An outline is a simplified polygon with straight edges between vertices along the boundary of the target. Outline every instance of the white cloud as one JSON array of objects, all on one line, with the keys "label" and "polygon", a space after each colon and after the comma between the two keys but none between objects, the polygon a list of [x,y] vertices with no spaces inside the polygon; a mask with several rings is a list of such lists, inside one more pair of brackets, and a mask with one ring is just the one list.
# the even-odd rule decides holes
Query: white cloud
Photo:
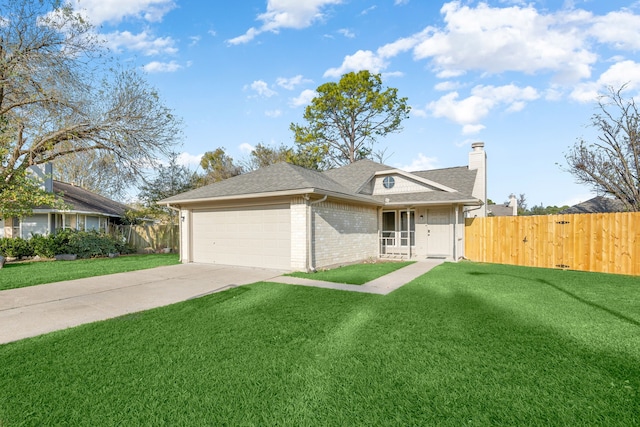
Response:
[{"label": "white cloud", "polygon": [[339,77],[347,72],[354,71],[368,70],[373,73],[378,73],[387,67],[386,61],[371,51],[358,50],[355,54],[346,56],[341,66],[337,68],[331,68],[326,71],[323,76],[326,77]]},{"label": "white cloud", "polygon": [[276,79],[276,84],[279,86],[284,88],[288,90],[293,90],[297,86],[308,83],[313,81],[309,79],[304,79],[302,75],[296,75],[295,77],[289,78],[280,77]]},{"label": "white cloud", "polygon": [[143,66],[144,71],[150,73],[171,72],[175,72],[184,67],[175,61],[172,61],[167,63],[165,62],[153,61]]},{"label": "white cloud", "polygon": [[229,44],[234,45],[246,43],[252,40],[258,35],[265,32],[278,33],[282,28],[301,29],[306,28],[323,19],[326,15],[323,12],[328,6],[342,3],[342,0],[307,0],[303,1],[295,0],[268,0],[266,12],[258,15],[257,19],[263,23],[259,28],[252,27],[243,35],[227,40]]},{"label": "white cloud", "polygon": [[317,96],[317,92],[308,89],[301,92],[299,96],[291,99],[291,106],[294,107],[306,106],[306,105],[310,104],[311,100]]},{"label": "white cloud", "polygon": [[202,158],[204,154],[200,154],[194,155],[186,152],[182,152],[184,153],[179,154],[176,160],[177,164],[189,167],[190,166],[199,166]]},{"label": "white cloud", "polygon": [[278,93],[269,88],[267,83],[261,80],[257,80],[252,83],[249,87],[259,95],[268,98],[277,94]]},{"label": "white cloud", "polygon": [[571,93],[571,98],[581,102],[594,102],[602,93],[606,92],[608,87],[612,87],[616,90],[624,85],[630,90],[636,90],[640,89],[640,63],[629,60],[614,64],[600,76],[597,81],[583,83],[576,86]]},{"label": "white cloud", "polygon": [[72,0],[72,4],[75,10],[80,12],[91,22],[95,25],[99,25],[105,22],[117,23],[128,17],[133,17],[145,20],[149,22],[157,22],[161,21],[165,14],[176,7],[174,0]]},{"label": "white cloud", "polygon": [[345,56],[342,65],[336,68],[331,68],[324,73],[324,77],[338,77],[347,72],[352,71],[368,70],[374,73],[379,73],[387,68],[388,64],[387,59],[412,49],[426,37],[430,30],[428,29],[409,37],[402,38],[378,48],[376,52],[368,50],[358,50],[355,54]]},{"label": "white cloud", "polygon": [[591,33],[599,42],[610,44],[616,49],[636,51],[640,50],[640,16],[634,14],[629,11],[618,11],[616,12],[611,12],[604,16],[594,18],[595,22],[591,29]]},{"label": "white cloud", "polygon": [[473,124],[468,124],[463,126],[462,130],[462,134],[466,135],[470,135],[479,133],[481,130],[485,129],[485,126],[480,124],[472,125]]},{"label": "white cloud", "polygon": [[458,82],[450,81],[445,81],[439,83],[434,86],[434,89],[438,91],[451,91],[459,89],[462,85]]},{"label": "white cloud", "polygon": [[422,153],[418,153],[417,156],[413,159],[411,164],[400,167],[401,170],[410,171],[417,171],[433,169],[437,166],[438,159],[434,157],[427,157]]},{"label": "white cloud", "polygon": [[265,114],[267,117],[274,118],[280,117],[282,115],[282,111],[277,109],[275,110],[271,110],[265,111]]},{"label": "white cloud", "polygon": [[340,34],[347,38],[355,38],[355,34],[348,29],[339,29],[338,32]]},{"label": "white cloud", "polygon": [[134,34],[128,31],[116,32],[106,34],[107,43],[114,51],[119,52],[123,48],[133,51],[139,51],[148,56],[163,54],[175,54],[178,50],[175,46],[175,41],[170,37],[163,37],[153,38],[153,36],[145,31],[138,34]]},{"label": "white cloud", "polygon": [[409,3],[409,0],[394,0],[394,5],[404,5]]},{"label": "white cloud", "polygon": [[424,118],[428,117],[428,114],[426,110],[417,108],[413,106],[412,105],[410,112],[411,115],[417,117]]},{"label": "white cloud", "polygon": [[201,39],[201,36],[190,36],[189,39],[190,41],[189,46],[194,46],[198,44]]},{"label": "white cloud", "polygon": [[458,92],[450,92],[436,101],[430,103],[427,107],[435,117],[445,117],[456,123],[465,126],[462,133],[475,133],[483,128],[479,122],[484,118],[494,109],[500,106],[506,106],[506,111],[518,111],[524,107],[525,103],[539,98],[539,93],[533,88],[529,86],[521,88],[512,84],[504,86],[486,86],[480,85],[473,88],[470,96],[461,100]]},{"label": "white cloud", "polygon": [[247,143],[241,143],[238,148],[241,152],[245,154],[250,154],[255,148],[255,147]]},{"label": "white cloud", "polygon": [[414,48],[415,59],[430,59],[435,69],[444,76],[458,75],[469,70],[477,70],[492,74],[508,71],[517,71],[531,74],[540,71],[553,71],[561,81],[574,82],[591,76],[591,66],[597,61],[597,55],[588,50],[586,26],[592,17],[590,13],[580,10],[565,10],[550,14],[539,13],[533,6],[492,7],[480,2],[475,8],[456,2],[445,3],[441,9],[446,25],[443,29],[431,29],[430,34]]}]

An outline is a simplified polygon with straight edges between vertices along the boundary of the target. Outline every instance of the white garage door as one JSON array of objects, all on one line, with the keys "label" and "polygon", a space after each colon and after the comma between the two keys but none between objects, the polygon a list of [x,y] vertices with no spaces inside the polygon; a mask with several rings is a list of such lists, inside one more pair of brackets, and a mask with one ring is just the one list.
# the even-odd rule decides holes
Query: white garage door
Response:
[{"label": "white garage door", "polygon": [[194,210],[192,219],[192,253],[194,262],[283,269],[291,269],[291,235],[290,231],[291,223],[289,205],[282,205],[264,206],[238,209]]}]

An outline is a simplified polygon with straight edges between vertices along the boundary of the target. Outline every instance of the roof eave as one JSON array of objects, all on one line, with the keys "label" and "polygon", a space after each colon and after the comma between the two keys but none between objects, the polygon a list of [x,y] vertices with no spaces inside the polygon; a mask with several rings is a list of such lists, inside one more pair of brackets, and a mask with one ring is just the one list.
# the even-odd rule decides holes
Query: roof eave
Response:
[{"label": "roof eave", "polygon": [[179,206],[181,205],[208,202],[227,201],[277,197],[296,196],[307,194],[313,194],[326,195],[330,197],[346,200],[357,201],[363,203],[377,205],[381,205],[379,201],[365,197],[323,190],[311,187],[301,189],[267,192],[225,196],[209,197],[168,201],[161,200],[157,202],[159,205],[172,206]]},{"label": "roof eave", "polygon": [[459,200],[451,200],[429,201],[415,201],[393,202],[385,202],[383,206],[404,206],[408,205],[415,206],[422,206],[445,205],[455,204],[469,206],[482,206],[483,202],[478,199],[461,199]]}]

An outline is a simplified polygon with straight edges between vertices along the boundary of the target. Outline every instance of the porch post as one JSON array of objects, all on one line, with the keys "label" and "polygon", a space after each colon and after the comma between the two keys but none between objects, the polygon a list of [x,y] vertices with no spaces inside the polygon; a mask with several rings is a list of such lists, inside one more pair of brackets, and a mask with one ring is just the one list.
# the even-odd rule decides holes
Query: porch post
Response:
[{"label": "porch post", "polygon": [[411,240],[411,222],[410,207],[407,207],[407,219],[408,249],[408,259],[412,259]]},{"label": "porch post", "polygon": [[454,208],[455,210],[455,220],[453,232],[454,242],[453,250],[454,262],[457,261],[458,255],[458,244],[457,233],[459,218],[459,205],[456,204]]}]

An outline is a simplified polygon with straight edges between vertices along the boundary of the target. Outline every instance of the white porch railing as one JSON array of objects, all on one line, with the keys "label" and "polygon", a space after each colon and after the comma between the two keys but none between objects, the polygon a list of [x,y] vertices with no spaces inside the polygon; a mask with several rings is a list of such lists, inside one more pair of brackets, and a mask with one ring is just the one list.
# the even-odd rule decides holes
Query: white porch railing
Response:
[{"label": "white porch railing", "polygon": [[380,242],[381,246],[380,251],[381,255],[398,255],[411,257],[413,253],[413,246],[415,246],[415,231],[382,231],[380,235]]}]

